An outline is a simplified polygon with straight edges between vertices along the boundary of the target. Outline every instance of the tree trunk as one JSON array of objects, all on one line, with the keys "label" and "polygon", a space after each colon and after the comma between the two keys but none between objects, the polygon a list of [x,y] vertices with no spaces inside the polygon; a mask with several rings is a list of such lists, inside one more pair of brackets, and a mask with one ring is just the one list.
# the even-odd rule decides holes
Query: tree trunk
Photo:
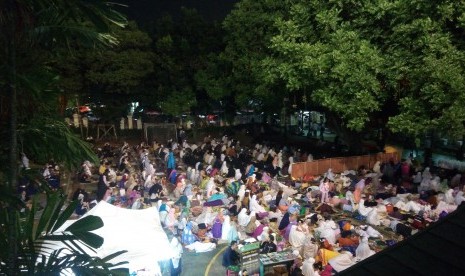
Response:
[{"label": "tree trunk", "polygon": [[326,113],[327,122],[332,130],[334,130],[338,138],[338,143],[347,145],[348,149],[351,154],[358,155],[363,153],[363,147],[362,143],[361,134],[353,131],[345,127],[341,119],[333,114]]},{"label": "tree trunk", "polygon": [[426,137],[424,152],[424,164],[422,164],[426,167],[432,167],[433,163],[433,158],[432,160],[433,155],[433,151],[435,140],[435,132],[433,131],[430,132],[430,137]]},{"label": "tree trunk", "polygon": [[[14,195],[17,184],[18,175],[17,166],[18,155],[17,148],[17,99],[16,76],[16,53],[15,49],[16,29],[16,9],[14,0],[8,0],[7,9],[7,13],[10,16],[8,24],[9,32],[7,36],[9,40],[7,43],[7,70],[8,74],[7,79],[7,94],[10,100],[9,103],[9,135],[10,133],[9,142],[9,154],[7,186],[10,193]],[[8,208],[8,237],[9,245],[8,249],[9,253],[7,261],[7,266],[8,268],[7,275],[18,275],[18,266],[17,257],[18,253],[17,240],[17,220],[15,206],[10,205]]]}]

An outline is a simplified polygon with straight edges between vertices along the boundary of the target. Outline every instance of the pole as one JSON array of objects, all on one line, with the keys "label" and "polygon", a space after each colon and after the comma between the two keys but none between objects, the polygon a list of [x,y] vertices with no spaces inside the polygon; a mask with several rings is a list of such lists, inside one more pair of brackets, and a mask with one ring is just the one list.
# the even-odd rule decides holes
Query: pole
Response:
[{"label": "pole", "polygon": [[[9,123],[9,157],[7,187],[8,193],[14,196],[17,185],[18,171],[17,163],[18,159],[17,144],[17,119],[18,115],[17,106],[17,93],[16,78],[17,74],[16,61],[17,14],[16,1],[12,0],[8,0],[6,6],[8,10],[4,13],[7,15],[6,22],[8,35],[7,48],[7,92],[10,98],[9,105],[10,112]],[[20,230],[18,228],[16,206],[8,205],[8,250],[8,257],[6,261],[7,265],[6,275],[18,275],[18,234]]]},{"label": "pole", "polygon": [[75,96],[76,100],[76,105],[78,117],[78,120],[80,128],[81,138],[85,138],[83,136],[83,129],[81,116],[79,106],[79,101],[77,93]]}]

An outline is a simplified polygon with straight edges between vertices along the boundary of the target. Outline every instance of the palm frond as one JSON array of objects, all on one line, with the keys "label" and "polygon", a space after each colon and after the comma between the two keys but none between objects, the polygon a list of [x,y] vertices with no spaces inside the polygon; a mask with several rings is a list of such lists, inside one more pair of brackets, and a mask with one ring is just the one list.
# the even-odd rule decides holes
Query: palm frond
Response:
[{"label": "palm frond", "polygon": [[67,169],[77,168],[84,159],[98,164],[98,159],[90,144],[84,141],[72,132],[64,122],[49,118],[37,117],[32,120],[26,125],[19,126],[18,135],[23,141],[29,141],[23,145],[24,151],[31,155],[37,162],[46,162],[51,159],[60,160]]},{"label": "palm frond", "polygon": [[73,213],[78,205],[80,201],[76,200],[72,202],[68,205],[68,206],[60,215],[55,221],[55,223],[52,228],[51,231],[52,232],[56,231],[59,228],[66,222]]}]

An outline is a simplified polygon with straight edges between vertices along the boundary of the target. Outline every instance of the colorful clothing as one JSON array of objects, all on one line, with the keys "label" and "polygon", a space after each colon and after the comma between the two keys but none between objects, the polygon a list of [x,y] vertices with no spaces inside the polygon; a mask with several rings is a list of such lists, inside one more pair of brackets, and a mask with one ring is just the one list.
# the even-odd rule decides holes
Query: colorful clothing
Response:
[{"label": "colorful clothing", "polygon": [[220,219],[216,217],[213,223],[212,230],[211,230],[213,237],[217,239],[221,239],[222,235],[222,223]]},{"label": "colorful clothing", "polygon": [[325,249],[320,249],[319,255],[320,261],[321,261],[323,266],[324,266],[328,265],[328,261],[333,258],[339,255],[340,255],[340,253],[333,251]]},{"label": "colorful clothing", "polygon": [[195,237],[192,232],[192,222],[188,222],[186,226],[183,231],[182,236],[182,243],[186,245],[189,245],[195,242]]}]

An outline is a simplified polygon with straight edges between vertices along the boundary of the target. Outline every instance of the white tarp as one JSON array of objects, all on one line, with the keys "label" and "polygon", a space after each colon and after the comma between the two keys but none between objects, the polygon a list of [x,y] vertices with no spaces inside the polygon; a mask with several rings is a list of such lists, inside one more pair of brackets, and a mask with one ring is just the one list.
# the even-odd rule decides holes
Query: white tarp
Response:
[{"label": "white tarp", "polygon": [[[102,258],[121,250],[129,251],[111,260],[112,263],[127,261],[130,273],[140,271],[151,271],[152,275],[156,275],[159,270],[158,261],[167,260],[171,259],[175,255],[172,251],[167,237],[161,225],[158,210],[154,207],[138,210],[127,209],[114,206],[106,202],[102,201],[83,216],[91,215],[98,216],[103,220],[104,226],[92,232],[104,238],[104,242],[102,246],[96,250],[96,255]],[[69,220],[56,232],[61,232],[77,220]]]}]

